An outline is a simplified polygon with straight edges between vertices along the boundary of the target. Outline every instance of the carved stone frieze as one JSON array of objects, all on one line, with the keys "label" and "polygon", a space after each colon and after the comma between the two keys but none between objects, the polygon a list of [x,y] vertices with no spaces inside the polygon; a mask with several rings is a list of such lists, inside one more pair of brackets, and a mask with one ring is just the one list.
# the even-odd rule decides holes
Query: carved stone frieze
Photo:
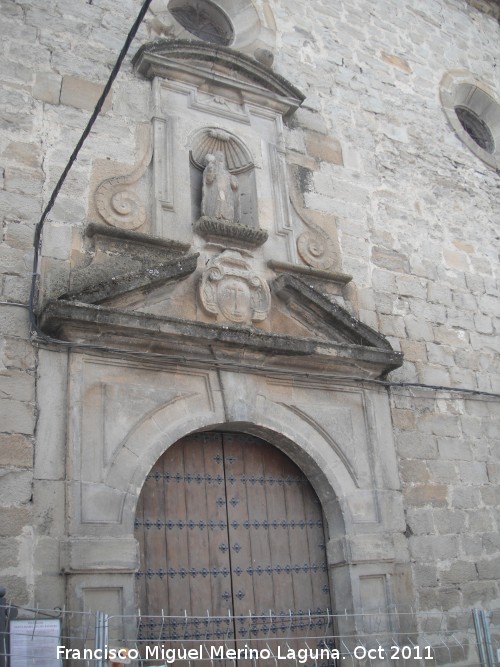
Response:
[{"label": "carved stone frieze", "polygon": [[266,281],[254,271],[249,263],[236,251],[226,250],[211,261],[202,276],[199,289],[201,303],[207,312],[222,319],[239,324],[248,324],[266,319],[270,311],[271,301],[270,289]]},{"label": "carved stone frieze", "polygon": [[151,141],[148,137],[148,147],[145,154],[133,172],[127,175],[112,177],[105,180],[97,187],[94,197],[98,212],[108,224],[122,229],[133,230],[143,225],[146,219],[146,208],[140,196],[131,188],[144,174],[151,161],[153,150]]}]

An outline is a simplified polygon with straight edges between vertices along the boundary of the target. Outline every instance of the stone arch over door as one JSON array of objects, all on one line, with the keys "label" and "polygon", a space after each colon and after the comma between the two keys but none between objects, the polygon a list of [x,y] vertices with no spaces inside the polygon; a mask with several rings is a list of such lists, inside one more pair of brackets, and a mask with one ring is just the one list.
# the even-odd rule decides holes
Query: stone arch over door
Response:
[{"label": "stone arch over door", "polygon": [[[105,586],[114,578],[123,600],[122,608],[133,615],[135,607],[135,572],[138,567],[137,544],[134,533],[137,503],[146,477],[158,459],[179,440],[188,434],[212,430],[244,433],[261,438],[286,454],[302,470],[320,499],[328,532],[326,547],[328,570],[336,610],[360,610],[375,602],[378,608],[395,604],[400,599],[404,605],[409,598],[407,555],[403,532],[405,527],[392,442],[387,426],[390,420],[387,397],[383,391],[346,388],[296,387],[292,391],[286,386],[272,384],[272,395],[267,385],[251,376],[239,377],[225,374],[221,392],[202,393],[202,386],[217,387],[215,377],[200,387],[178,387],[176,395],[169,401],[145,413],[120,442],[98,480],[92,483],[92,502],[99,507],[98,523],[74,525],[80,532],[68,544],[68,573],[78,584],[86,582],[90,576],[79,573],[83,564],[87,571],[99,573]],[[120,558],[105,567],[92,556],[93,551],[83,559],[75,550],[80,548],[82,534],[89,534],[88,541],[103,550],[105,543],[116,554],[116,538],[121,538]],[[82,512],[91,517],[86,497],[82,492]],[[73,488],[85,490],[84,484],[74,482]],[[372,470],[368,478],[363,471],[363,466]]]},{"label": "stone arch over door", "polygon": [[[140,565],[137,575],[138,604],[142,614],[159,616],[156,622],[150,618],[141,631],[144,640],[164,640],[172,639],[218,641],[222,633],[237,642],[265,636],[269,613],[284,621],[274,623],[274,637],[304,636],[304,615],[317,615],[314,623],[325,624],[324,616],[332,607],[326,553],[327,540],[320,501],[306,477],[287,455],[263,440],[246,433],[230,431],[206,431],[186,436],[171,446],[157,461],[147,476],[139,498],[135,524],[135,534],[140,546]],[[207,622],[201,631],[198,620],[183,620],[183,616],[206,617],[224,617],[227,628],[214,621]],[[228,614],[235,619],[228,622]]]},{"label": "stone arch over door", "polygon": [[[69,594],[67,604],[77,608],[93,607],[102,595],[111,600],[108,612],[137,614],[135,590],[138,562],[138,544],[134,534],[137,505],[145,480],[157,460],[186,435],[210,431],[238,432],[261,438],[288,456],[301,469],[320,499],[327,528],[326,557],[334,611],[354,610],[357,619],[364,609],[411,605],[411,587],[404,518],[395,455],[390,428],[390,416],[386,391],[319,383],[313,380],[300,383],[248,374],[197,371],[150,374],[144,387],[139,382],[133,365],[111,367],[103,380],[101,365],[92,361],[85,365],[83,395],[79,384],[72,388],[73,405],[80,407],[89,391],[104,400],[91,401],[82,421],[76,408],[69,451],[75,478],[70,482],[68,501],[69,530],[63,556]],[[119,412],[120,391],[110,391],[112,387],[126,387],[132,409],[126,414]],[[365,631],[349,620],[339,630],[350,635]],[[104,416],[108,427],[103,432]]]}]

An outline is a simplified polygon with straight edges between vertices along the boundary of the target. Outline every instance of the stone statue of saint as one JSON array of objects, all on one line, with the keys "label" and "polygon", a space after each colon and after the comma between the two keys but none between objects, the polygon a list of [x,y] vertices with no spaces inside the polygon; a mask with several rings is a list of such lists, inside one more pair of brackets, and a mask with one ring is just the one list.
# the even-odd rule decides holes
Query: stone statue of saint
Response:
[{"label": "stone statue of saint", "polygon": [[219,151],[214,154],[206,154],[206,166],[203,173],[203,183],[201,215],[205,217],[231,223],[240,223],[240,208],[239,185],[237,178],[231,174],[226,167],[226,163],[224,153]]}]

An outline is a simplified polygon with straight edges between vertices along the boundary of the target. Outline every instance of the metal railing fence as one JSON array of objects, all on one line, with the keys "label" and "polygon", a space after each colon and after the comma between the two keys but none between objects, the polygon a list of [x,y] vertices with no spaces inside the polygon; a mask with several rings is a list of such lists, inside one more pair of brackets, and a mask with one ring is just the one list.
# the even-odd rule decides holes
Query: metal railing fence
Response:
[{"label": "metal railing fence", "polygon": [[[500,611],[473,610],[420,612],[395,610],[391,613],[375,610],[362,613],[280,613],[233,615],[176,616],[108,615],[103,612],[33,609],[6,604],[4,595],[0,595],[0,667],[116,667],[121,664],[155,667],[172,664],[193,667],[337,667],[393,665],[415,667],[420,666],[493,667],[500,662]],[[58,628],[54,635],[43,635],[47,628]]]}]

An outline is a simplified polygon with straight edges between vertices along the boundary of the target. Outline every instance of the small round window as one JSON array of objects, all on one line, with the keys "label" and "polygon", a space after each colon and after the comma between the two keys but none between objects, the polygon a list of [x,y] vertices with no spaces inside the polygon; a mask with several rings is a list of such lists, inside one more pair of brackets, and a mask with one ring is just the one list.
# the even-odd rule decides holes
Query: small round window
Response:
[{"label": "small round window", "polygon": [[484,150],[491,154],[494,152],[495,144],[493,136],[490,129],[484,120],[478,114],[468,107],[459,105],[455,107],[455,111],[462,126],[472,139]]},{"label": "small round window", "polygon": [[233,41],[234,35],[234,31],[231,22],[223,10],[209,0],[172,0],[168,6],[170,12],[180,25],[186,30],[203,41],[227,46]]},{"label": "small round window", "polygon": [[451,126],[464,144],[478,157],[490,166],[498,170],[500,166],[500,105],[486,87],[479,82],[474,80],[468,72],[462,71],[456,71],[446,74],[441,83],[440,92],[443,109]]}]

